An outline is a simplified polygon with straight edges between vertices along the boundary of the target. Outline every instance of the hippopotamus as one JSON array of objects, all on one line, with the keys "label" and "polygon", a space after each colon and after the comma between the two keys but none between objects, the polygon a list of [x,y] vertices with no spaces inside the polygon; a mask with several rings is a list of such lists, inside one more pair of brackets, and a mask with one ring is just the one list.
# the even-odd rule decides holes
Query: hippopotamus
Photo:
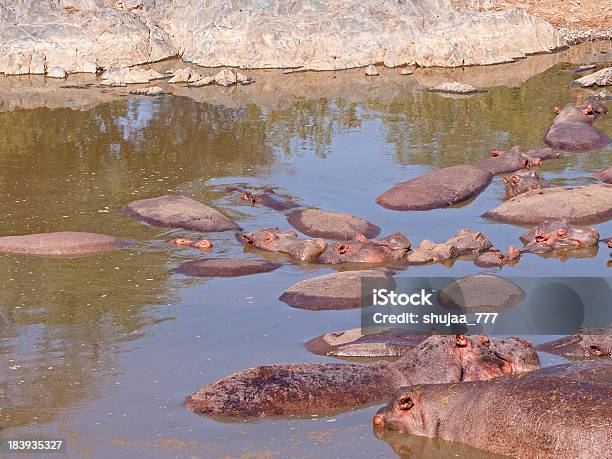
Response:
[{"label": "hippopotamus", "polygon": [[463,164],[440,169],[410,180],[396,184],[376,198],[376,202],[383,207],[392,210],[426,210],[449,207],[475,197],[481,193],[492,181],[493,173],[476,166]]},{"label": "hippopotamus", "polygon": [[442,308],[458,310],[467,313],[501,313],[511,308],[525,300],[527,295],[523,289],[509,280],[499,276],[488,274],[475,274],[456,279],[449,283],[438,295],[438,303]]},{"label": "hippopotamus", "polygon": [[485,336],[430,336],[395,362],[380,362],[366,365],[317,363],[267,365],[241,371],[202,388],[186,398],[185,407],[200,414],[246,418],[277,416],[317,414],[343,409],[348,409],[388,399],[398,389],[408,383],[414,384],[455,383],[493,378],[504,375],[533,370],[540,367],[537,354],[529,343],[515,338],[490,340]]},{"label": "hippopotamus", "polygon": [[517,262],[521,255],[521,250],[512,244],[507,250],[503,252],[495,248],[483,253],[476,258],[473,262],[478,266],[484,268],[501,267],[507,264],[512,264]]},{"label": "hippopotamus", "polygon": [[541,178],[535,170],[524,170],[515,173],[509,177],[504,177],[506,196],[508,199],[531,190],[546,188],[548,184],[545,180]]},{"label": "hippopotamus", "polygon": [[466,382],[458,384],[413,384],[398,391],[391,401],[373,417],[374,428],[401,432],[412,435],[441,439],[465,444],[497,454],[514,457],[554,458],[565,457],[581,458],[610,457],[612,430],[610,400],[612,396],[612,364],[608,361],[592,361],[558,365],[519,375],[510,375],[484,381]]},{"label": "hippopotamus", "polygon": [[602,242],[606,243],[609,248],[612,248],[612,237],[609,237],[602,240],[604,241]]},{"label": "hippopotamus", "polygon": [[376,330],[365,333],[361,327],[349,330],[327,333],[312,339],[305,344],[306,349],[315,354],[340,357],[401,357],[425,340],[429,336],[422,334],[410,334],[406,329],[390,329],[378,331]]},{"label": "hippopotamus", "polygon": [[604,170],[598,172],[592,175],[596,178],[596,179],[609,184],[612,184],[612,167],[611,167]]},{"label": "hippopotamus", "polygon": [[353,238],[359,235],[363,235],[367,238],[374,238],[380,234],[381,229],[377,226],[361,218],[345,213],[312,208],[294,210],[287,215],[287,222],[301,232],[312,237],[319,237],[328,239],[345,240]]},{"label": "hippopotamus", "polygon": [[589,227],[576,227],[564,219],[546,222],[526,232],[520,236],[520,239],[525,245],[524,251],[533,253],[544,252],[556,249],[588,247],[597,246],[599,239],[599,234],[596,229]]},{"label": "hippopotamus", "polygon": [[243,186],[228,186],[224,188],[226,192],[232,192],[236,191],[240,193],[240,199],[247,202],[252,206],[261,205],[279,211],[283,211],[298,207],[300,207],[300,205],[294,202],[292,196],[280,195],[277,194],[274,189],[267,187],[259,190],[249,189]]},{"label": "hippopotamus", "polygon": [[196,260],[186,262],[175,268],[172,272],[190,276],[201,277],[235,277],[269,272],[280,267],[280,264],[261,260],[249,259],[215,258],[208,258],[204,259]]},{"label": "hippopotamus", "polygon": [[515,146],[511,149],[506,151],[493,149],[491,153],[491,157],[477,164],[477,166],[495,175],[502,173],[506,173],[541,165],[542,161],[539,157],[529,156],[521,150],[520,146]]},{"label": "hippopotamus", "polygon": [[459,230],[456,234],[444,242],[437,244],[429,240],[423,240],[416,249],[412,251],[406,256],[405,260],[407,264],[421,264],[431,262],[439,262],[465,255],[480,253],[491,248],[492,244],[488,238],[482,233],[465,228]]},{"label": "hippopotamus", "polygon": [[174,238],[176,239],[168,240],[168,244],[186,247],[193,247],[205,250],[212,248],[212,244],[209,240],[205,239],[198,240],[196,241],[191,239],[183,238]]},{"label": "hippopotamus", "polygon": [[528,191],[506,201],[497,207],[485,213],[483,217],[506,223],[519,224],[540,224],[547,221],[563,219],[575,224],[588,224],[606,221],[612,218],[612,185],[600,183],[591,185],[575,186],[551,187]]},{"label": "hippopotamus", "polygon": [[558,355],[569,358],[586,358],[609,357],[612,353],[612,336],[609,330],[602,330],[602,334],[584,334],[580,333],[575,335],[565,337],[536,346],[536,350]]},{"label": "hippopotamus", "polygon": [[300,239],[294,231],[287,231],[283,232],[276,228],[264,228],[248,233],[244,233],[239,236],[239,240],[245,245],[275,252],[281,252],[286,253],[295,258],[302,261],[315,261],[325,249],[327,245],[323,239],[314,239],[308,240]]},{"label": "hippopotamus", "polygon": [[384,263],[401,260],[408,254],[411,244],[409,240],[401,233],[394,233],[384,238],[374,239],[368,239],[362,235],[358,235],[354,238],[346,241],[337,241],[329,244],[319,257],[318,262],[325,264],[362,263],[369,263],[373,264]]},{"label": "hippopotamus", "polygon": [[124,214],[136,218],[154,226],[181,228],[189,230],[207,232],[217,232],[241,229],[237,224],[217,210],[185,196],[173,194],[158,197],[139,200],[131,202],[124,206],[122,210]]},{"label": "hippopotamus", "polygon": [[77,256],[103,252],[123,247],[129,245],[129,241],[108,235],[102,234],[82,232],[65,231],[61,232],[43,233],[13,236],[6,236],[0,237],[0,253],[10,253],[41,256]]},{"label": "hippopotamus", "polygon": [[611,140],[607,135],[596,129],[592,125],[595,119],[603,113],[607,113],[607,109],[603,103],[596,101],[589,101],[577,106],[570,104],[561,110],[555,106],[555,110],[558,114],[553,123],[544,136],[544,143],[551,147],[566,150],[579,152],[602,148],[608,144]]}]

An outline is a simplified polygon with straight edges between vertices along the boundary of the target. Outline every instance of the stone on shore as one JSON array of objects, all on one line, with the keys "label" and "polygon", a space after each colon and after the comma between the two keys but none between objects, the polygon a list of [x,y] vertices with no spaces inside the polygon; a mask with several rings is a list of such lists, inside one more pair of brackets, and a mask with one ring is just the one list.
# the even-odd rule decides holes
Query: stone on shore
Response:
[{"label": "stone on shore", "polygon": [[161,87],[157,86],[151,86],[151,87],[132,89],[134,90],[129,91],[130,94],[135,95],[140,95],[149,96],[153,97],[158,96],[165,94],[165,93]]},{"label": "stone on shore", "polygon": [[206,259],[190,261],[182,264],[174,270],[174,272],[185,275],[197,277],[236,277],[269,272],[274,270],[282,265],[266,261],[251,259],[210,258]]},{"label": "stone on shore", "polygon": [[188,82],[191,77],[193,71],[189,68],[181,68],[183,69],[178,69],[173,72],[172,74],[173,76],[167,82],[173,84],[178,83],[184,83]]},{"label": "stone on shore", "polygon": [[202,78],[196,81],[189,83],[188,82],[188,86],[193,87],[201,87],[210,85],[214,83],[214,77],[202,77]]},{"label": "stone on shore", "polygon": [[435,87],[428,89],[432,92],[441,92],[455,94],[472,94],[478,92],[478,89],[468,84],[461,83],[457,82],[446,82],[448,83],[443,83]]},{"label": "stone on shore", "polygon": [[368,76],[378,76],[379,74],[378,70],[377,70],[375,65],[370,65],[366,67],[365,71],[365,75]]},{"label": "stone on shore", "polygon": [[136,67],[125,67],[121,68],[110,68],[102,73],[101,78],[101,84],[107,86],[117,86],[131,84],[139,84],[148,83],[152,80],[163,79],[165,76],[152,69],[147,70]]},{"label": "stone on shore", "polygon": [[107,251],[126,245],[127,241],[115,237],[102,234],[66,231],[67,232],[59,232],[0,237],[0,252],[41,256],[75,256]]},{"label": "stone on shore", "polygon": [[46,76],[50,78],[63,79],[67,78],[67,74],[66,70],[61,67],[57,66],[54,66],[49,69]]},{"label": "stone on shore", "polygon": [[362,282],[366,279],[378,288],[393,289],[396,283],[386,273],[379,270],[361,270],[359,271],[352,271],[338,272],[309,279],[296,283],[288,289],[280,296],[280,300],[295,308],[313,310],[333,310],[352,309],[361,307],[362,291]]},{"label": "stone on shore", "polygon": [[408,75],[412,75],[414,72],[415,71],[409,68],[404,68],[400,70],[400,74],[404,76]]},{"label": "stone on shore", "polygon": [[204,232],[217,232],[241,229],[238,225],[218,211],[188,197],[173,194],[159,197],[139,200],[131,202],[123,207],[123,213],[155,226],[180,228]]},{"label": "stone on shore", "polygon": [[492,179],[493,174],[478,167],[470,165],[458,165],[437,170],[411,180],[397,184],[376,198],[376,202],[387,209],[398,210],[427,210],[452,206],[476,196],[488,186]]},{"label": "stone on shore", "polygon": [[287,220],[294,228],[307,235],[313,237],[342,240],[351,239],[360,234],[370,239],[377,236],[381,231],[379,227],[361,218],[344,213],[309,208],[311,209],[305,209],[295,210],[289,214]]},{"label": "stone on shore", "polygon": [[588,87],[596,85],[599,86],[603,86],[612,85],[612,67],[608,67],[600,70],[591,74],[585,76],[574,81],[574,83],[582,87]]},{"label": "stone on shore", "polygon": [[596,184],[587,186],[571,187],[556,187],[530,191],[517,196],[505,202],[499,206],[487,212],[483,216],[492,220],[515,224],[538,224],[548,221],[564,219],[571,223],[580,224],[603,222],[612,219],[612,185],[604,184]]}]

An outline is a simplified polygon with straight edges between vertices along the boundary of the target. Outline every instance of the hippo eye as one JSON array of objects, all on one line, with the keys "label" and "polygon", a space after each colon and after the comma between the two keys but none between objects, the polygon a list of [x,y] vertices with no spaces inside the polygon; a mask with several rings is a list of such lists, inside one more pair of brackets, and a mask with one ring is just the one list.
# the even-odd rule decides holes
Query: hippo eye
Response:
[{"label": "hippo eye", "polygon": [[518,178],[515,176],[513,176],[511,180],[512,184],[514,185],[518,184]]},{"label": "hippo eye", "polygon": [[407,411],[411,409],[414,405],[414,401],[413,400],[410,396],[406,395],[399,398],[396,405],[397,409],[403,411]]},{"label": "hippo eye", "polygon": [[604,352],[598,347],[594,345],[589,346],[589,350],[591,354],[596,356],[600,356],[604,355]]},{"label": "hippo eye", "polygon": [[455,338],[456,346],[459,347],[466,347],[467,345],[467,340],[464,334],[457,334]]},{"label": "hippo eye", "polygon": [[342,244],[338,246],[338,251],[340,254],[344,254],[348,252],[350,250],[350,246],[345,244]]},{"label": "hippo eye", "polygon": [[560,238],[566,238],[568,235],[568,231],[565,229],[562,228],[557,231],[557,236]]},{"label": "hippo eye", "polygon": [[486,347],[489,347],[490,345],[490,341],[488,337],[484,336],[482,336],[481,339],[481,344]]},{"label": "hippo eye", "polygon": [[271,233],[265,233],[263,237],[263,241],[266,242],[270,242],[275,238],[273,234]]}]

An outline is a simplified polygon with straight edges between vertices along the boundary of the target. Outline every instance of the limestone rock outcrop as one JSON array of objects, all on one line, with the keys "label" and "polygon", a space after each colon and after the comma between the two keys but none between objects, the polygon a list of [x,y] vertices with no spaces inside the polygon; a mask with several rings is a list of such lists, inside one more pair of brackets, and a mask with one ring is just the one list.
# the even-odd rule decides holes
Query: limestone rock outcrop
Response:
[{"label": "limestone rock outcrop", "polygon": [[459,8],[453,0],[418,0],[366,2],[355,0],[246,0],[239,2],[222,2],[195,0],[0,0],[0,73],[11,74],[43,73],[56,65],[70,72],[95,72],[97,68],[126,67],[179,55],[187,62],[212,67],[225,66],[245,68],[295,68],[327,70],[361,67],[380,62],[391,67],[409,64],[450,67],[508,62],[532,53],[550,51],[564,45],[562,38],[551,25],[521,9],[484,10],[468,6]]}]

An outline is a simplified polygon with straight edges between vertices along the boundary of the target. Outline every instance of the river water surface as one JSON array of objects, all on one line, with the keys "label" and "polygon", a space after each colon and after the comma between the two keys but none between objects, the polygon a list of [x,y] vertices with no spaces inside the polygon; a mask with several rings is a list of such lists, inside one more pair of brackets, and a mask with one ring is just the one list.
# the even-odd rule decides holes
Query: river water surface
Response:
[{"label": "river water surface", "polygon": [[[415,75],[399,77],[397,70],[384,70],[378,79],[368,79],[359,71],[283,75],[279,72],[256,72],[257,83],[245,88],[175,88],[175,94],[153,99],[124,96],[119,90],[71,89],[32,78],[1,78],[0,96],[0,235],[70,230],[107,233],[136,241],[135,247],[83,258],[55,259],[0,255],[0,438],[34,436],[67,438],[69,457],[395,457],[394,449],[406,457],[478,457],[479,453],[460,446],[393,435],[382,441],[372,433],[371,419],[377,407],[304,419],[268,419],[257,422],[222,422],[198,416],[181,407],[184,397],[202,386],[238,370],[265,363],[335,361],[305,351],[303,342],[326,332],[359,327],[359,311],[314,312],[292,309],[277,299],[282,292],[297,281],[331,272],[330,267],[293,265],[287,257],[244,250],[231,233],[209,234],[214,246],[210,254],[193,249],[168,248],[164,241],[196,233],[151,227],[120,214],[127,201],[176,192],[220,208],[248,231],[265,225],[290,229],[283,214],[266,208],[245,206],[235,197],[222,192],[225,184],[272,186],[295,197],[298,203],[358,215],[382,227],[382,235],[401,230],[416,245],[421,239],[445,240],[463,226],[484,232],[499,248],[517,243],[524,228],[490,222],[479,216],[503,200],[503,183],[500,176],[468,206],[424,212],[393,212],[376,205],[374,198],[395,183],[441,167],[483,160],[492,148],[541,147],[544,132],[555,116],[551,109],[592,93],[569,85],[577,62],[612,62],[609,44],[601,48],[550,56],[536,56],[516,64],[467,70],[417,70]],[[609,250],[601,246],[587,256],[563,259],[527,255],[502,273],[514,276],[609,276]],[[181,262],[207,256],[248,257],[281,260],[285,265],[272,273],[230,279],[196,279],[170,273]],[[555,185],[593,184],[592,173],[610,166],[612,148],[546,161],[540,173]],[[488,90],[468,98],[451,98],[421,90],[424,81],[447,79],[451,74]],[[459,276],[483,271],[467,260],[452,264],[412,267],[402,275]],[[600,129],[612,136],[612,117],[597,122]],[[602,236],[612,236],[612,223],[596,225]],[[545,365],[562,359],[544,356]]]}]

